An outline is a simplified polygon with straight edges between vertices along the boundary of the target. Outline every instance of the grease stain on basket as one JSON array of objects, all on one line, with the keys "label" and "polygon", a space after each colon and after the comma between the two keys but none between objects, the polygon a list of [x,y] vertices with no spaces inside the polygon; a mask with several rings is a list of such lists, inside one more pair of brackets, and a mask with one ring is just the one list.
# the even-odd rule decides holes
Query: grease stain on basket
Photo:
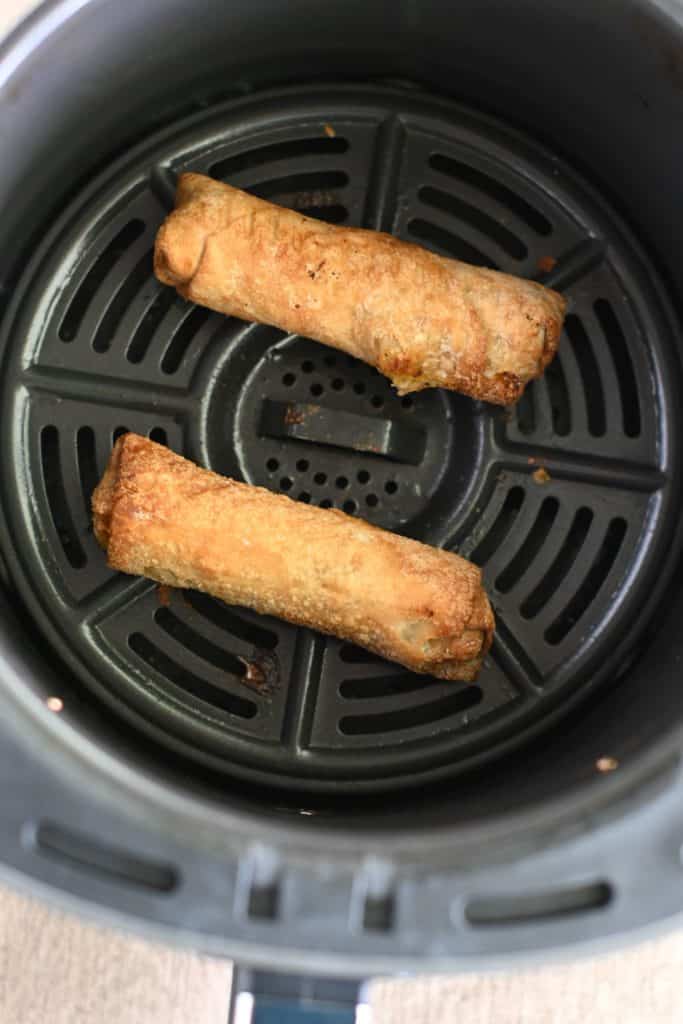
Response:
[{"label": "grease stain on basket", "polygon": [[299,425],[305,422],[307,416],[311,416],[316,414],[321,410],[319,405],[289,405],[284,416],[284,421],[285,425]]}]

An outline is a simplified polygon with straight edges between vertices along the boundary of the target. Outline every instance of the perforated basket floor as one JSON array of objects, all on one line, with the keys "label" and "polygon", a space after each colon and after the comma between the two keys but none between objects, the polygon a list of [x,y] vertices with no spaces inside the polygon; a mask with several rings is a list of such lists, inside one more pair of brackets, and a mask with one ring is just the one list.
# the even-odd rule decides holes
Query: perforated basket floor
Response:
[{"label": "perforated basket floor", "polygon": [[[183,756],[226,773],[301,790],[376,791],[464,770],[519,744],[609,675],[622,671],[638,639],[643,607],[665,580],[664,562],[674,526],[678,439],[667,367],[673,342],[654,273],[618,217],[566,165],[530,141],[478,113],[401,89],[348,87],[295,89],[233,102],[197,115],[145,145],[86,189],[48,234],[24,277],[5,335],[2,403],[3,471],[2,501],[10,532],[2,541],[12,576],[48,642],[112,712]],[[153,235],[173,201],[175,176],[182,169],[201,171],[326,220],[387,230],[445,254],[546,282],[567,294],[570,308],[558,358],[514,410],[495,409],[436,389],[401,399],[376,371],[315,342],[192,307],[152,277]],[[88,501],[117,435],[127,429],[148,435],[212,469],[456,550],[482,565],[498,621],[496,641],[476,686],[445,683],[416,676],[353,647],[192,593],[171,592],[109,571],[92,535]]]}]

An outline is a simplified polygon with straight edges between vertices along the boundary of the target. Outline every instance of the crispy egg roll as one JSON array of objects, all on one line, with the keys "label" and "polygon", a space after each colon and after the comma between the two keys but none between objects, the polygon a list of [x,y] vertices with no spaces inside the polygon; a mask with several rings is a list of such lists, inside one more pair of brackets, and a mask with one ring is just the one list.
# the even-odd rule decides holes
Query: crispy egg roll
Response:
[{"label": "crispy egg roll", "polygon": [[320,509],[210,472],[148,439],[130,433],[119,438],[92,501],[95,534],[113,569],[144,576],[174,587],[199,589],[223,600],[340,637],[419,672],[450,680],[474,680],[492,640],[494,618],[477,568],[459,556],[380,529],[340,511]]},{"label": "crispy egg roll", "polygon": [[187,299],[226,314],[271,325],[324,342],[375,366],[391,380],[401,394],[435,386],[452,389],[493,403],[515,403],[529,380],[540,376],[556,352],[566,303],[561,295],[536,283],[443,257],[384,233],[331,225],[272,204],[200,174],[188,173],[179,176],[175,208],[156,234],[155,273],[160,281],[173,286]]}]

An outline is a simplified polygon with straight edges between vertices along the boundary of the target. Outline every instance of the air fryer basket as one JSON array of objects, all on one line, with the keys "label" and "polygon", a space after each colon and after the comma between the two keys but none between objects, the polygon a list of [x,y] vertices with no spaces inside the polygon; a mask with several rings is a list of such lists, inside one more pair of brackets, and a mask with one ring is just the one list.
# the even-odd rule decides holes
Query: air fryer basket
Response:
[{"label": "air fryer basket", "polygon": [[[680,383],[681,212],[676,193],[681,157],[682,10],[662,3],[538,4],[311,4],[117,3],[49,4],[6,42],[0,63],[2,97],[0,419],[3,454],[0,480],[2,765],[19,779],[0,802],[0,853],[7,867],[80,899],[250,961],[360,973],[496,957],[621,933],[676,913],[683,825],[678,807],[680,724]],[[434,389],[401,399],[374,370],[322,345],[190,306],[154,280],[150,262],[155,231],[173,202],[175,178],[182,169],[198,170],[323,219],[391,231],[442,253],[542,281],[566,293],[570,306],[558,358],[514,410],[502,410]],[[91,533],[89,499],[116,437],[126,429],[146,434],[208,467],[457,551],[481,564],[497,615],[496,641],[476,686],[415,677],[354,647],[193,594],[173,593],[109,571]]]}]

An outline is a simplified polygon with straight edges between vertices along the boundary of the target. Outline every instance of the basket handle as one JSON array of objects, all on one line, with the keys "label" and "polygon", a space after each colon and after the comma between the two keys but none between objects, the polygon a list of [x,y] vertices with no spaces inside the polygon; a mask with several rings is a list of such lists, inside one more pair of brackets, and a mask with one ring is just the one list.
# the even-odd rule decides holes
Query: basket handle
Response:
[{"label": "basket handle", "polygon": [[234,966],[228,1024],[371,1024],[370,1008],[363,998],[363,987],[360,982],[353,980],[285,974]]}]

